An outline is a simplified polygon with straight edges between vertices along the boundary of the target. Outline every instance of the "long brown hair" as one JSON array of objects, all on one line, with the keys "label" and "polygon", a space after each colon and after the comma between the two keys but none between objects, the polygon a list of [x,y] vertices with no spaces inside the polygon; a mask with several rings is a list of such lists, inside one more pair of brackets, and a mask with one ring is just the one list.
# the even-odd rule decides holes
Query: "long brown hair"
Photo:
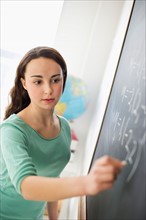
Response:
[{"label": "long brown hair", "polygon": [[22,110],[30,104],[30,99],[27,92],[23,87],[21,82],[21,78],[22,78],[24,79],[25,75],[26,67],[29,62],[34,59],[41,57],[53,59],[55,61],[61,66],[63,74],[63,92],[65,86],[67,75],[67,68],[65,60],[63,58],[59,52],[53,48],[52,48],[44,46],[42,47],[37,47],[32,49],[26,53],[20,62],[17,68],[16,75],[13,88],[10,91],[11,102],[10,103],[6,109],[4,119],[8,118],[11,114],[20,112]]}]

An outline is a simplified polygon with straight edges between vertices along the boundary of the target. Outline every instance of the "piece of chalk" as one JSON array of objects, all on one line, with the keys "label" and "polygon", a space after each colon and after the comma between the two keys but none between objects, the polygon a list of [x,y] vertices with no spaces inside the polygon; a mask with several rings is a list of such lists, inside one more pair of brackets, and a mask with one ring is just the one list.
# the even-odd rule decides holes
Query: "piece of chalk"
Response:
[{"label": "piece of chalk", "polygon": [[124,160],[123,159],[122,163],[124,166],[127,165],[127,162]]}]

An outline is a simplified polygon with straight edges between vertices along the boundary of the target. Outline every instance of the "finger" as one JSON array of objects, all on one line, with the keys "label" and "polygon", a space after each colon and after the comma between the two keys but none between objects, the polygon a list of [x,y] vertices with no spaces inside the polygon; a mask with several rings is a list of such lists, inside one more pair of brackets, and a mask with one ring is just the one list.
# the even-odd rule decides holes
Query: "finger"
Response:
[{"label": "finger", "polygon": [[102,184],[102,186],[100,187],[100,191],[105,191],[103,190],[111,189],[113,187],[113,183],[106,183]]},{"label": "finger", "polygon": [[120,173],[121,169],[121,168],[118,167],[118,168],[113,165],[109,164],[111,165],[100,165],[97,163],[95,164],[94,165],[91,170],[91,173],[101,175],[99,174],[106,173],[115,173],[113,174],[117,175]]},{"label": "finger", "polygon": [[115,158],[108,156],[104,156],[95,161],[95,164],[102,165],[106,165],[111,164],[116,167],[120,169],[127,164],[123,161],[121,161]]},{"label": "finger", "polygon": [[117,168],[113,167],[115,166],[109,165],[105,166],[104,164],[104,166],[102,165],[99,166],[99,164],[95,164],[92,168],[92,173],[98,174],[107,173],[117,173]]},{"label": "finger", "polygon": [[113,184],[112,182],[108,182],[110,183],[106,183],[98,184],[97,188],[96,188],[94,193],[92,194],[96,195],[95,194],[105,190],[110,189],[112,188]]},{"label": "finger", "polygon": [[117,178],[117,174],[115,173],[103,173],[105,174],[101,174],[96,177],[96,181],[102,183],[110,182],[114,182]]}]

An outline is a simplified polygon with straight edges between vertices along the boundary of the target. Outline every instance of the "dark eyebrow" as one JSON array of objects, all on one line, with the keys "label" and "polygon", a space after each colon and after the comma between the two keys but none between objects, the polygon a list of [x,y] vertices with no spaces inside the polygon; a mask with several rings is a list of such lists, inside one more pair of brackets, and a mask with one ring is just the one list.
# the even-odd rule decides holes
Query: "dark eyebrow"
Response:
[{"label": "dark eyebrow", "polygon": [[[41,75],[32,75],[31,77],[43,78],[43,76]],[[51,78],[58,77],[56,76],[61,76],[61,74],[54,74],[56,75],[52,75]]]},{"label": "dark eyebrow", "polygon": [[52,75],[51,78],[58,77],[56,76],[61,76],[61,74],[54,74],[56,75]]},{"label": "dark eyebrow", "polygon": [[30,77],[34,77],[43,78],[41,75],[33,75]]}]

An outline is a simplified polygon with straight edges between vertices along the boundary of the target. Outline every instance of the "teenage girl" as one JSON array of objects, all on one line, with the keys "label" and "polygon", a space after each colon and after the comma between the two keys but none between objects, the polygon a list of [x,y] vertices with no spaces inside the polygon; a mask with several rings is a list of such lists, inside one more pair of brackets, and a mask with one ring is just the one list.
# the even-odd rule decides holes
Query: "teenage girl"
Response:
[{"label": "teenage girl", "polygon": [[50,220],[57,220],[57,200],[79,196],[96,194],[100,192],[111,188],[118,174],[124,165],[124,163],[114,158],[107,156],[102,157],[95,162],[90,172],[87,176],[83,176],[59,178],[61,172],[68,162],[70,157],[70,152],[71,134],[69,125],[66,119],[55,114],[54,109],[64,90],[67,76],[67,69],[65,61],[58,51],[52,48],[46,47],[38,47],[31,50],[23,57],[18,66],[16,74],[15,83],[10,93],[11,97],[11,102],[6,110],[5,119],[1,125],[1,145],[0,188],[0,197],[1,201],[0,208],[0,219],[5,220],[42,220],[46,203],[48,210]]}]

